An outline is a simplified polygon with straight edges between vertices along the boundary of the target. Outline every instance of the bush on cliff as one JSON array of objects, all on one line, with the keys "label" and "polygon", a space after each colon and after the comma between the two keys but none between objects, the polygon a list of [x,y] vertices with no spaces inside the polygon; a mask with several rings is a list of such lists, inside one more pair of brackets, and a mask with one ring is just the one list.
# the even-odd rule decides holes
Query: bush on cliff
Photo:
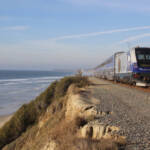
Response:
[{"label": "bush on cliff", "polygon": [[65,96],[66,93],[68,89],[71,84],[75,84],[79,87],[83,87],[90,84],[87,78],[85,77],[66,77],[58,81],[56,81],[52,83],[49,87],[34,100],[32,101],[28,104],[24,104],[13,116],[10,121],[7,122],[0,130],[0,149],[4,146],[8,144],[12,141],[16,139],[18,137],[24,132],[31,126],[36,123],[41,115],[42,114],[45,112],[47,107],[55,100],[56,100],[61,97]]},{"label": "bush on cliff", "polygon": [[88,85],[89,85],[89,81],[88,81],[87,77],[83,77],[76,76],[72,77],[66,77],[61,80],[60,81],[59,83],[58,81],[55,92],[55,97],[57,98],[61,97],[65,95],[67,91],[69,86],[72,84],[74,84],[78,87],[84,87]]}]

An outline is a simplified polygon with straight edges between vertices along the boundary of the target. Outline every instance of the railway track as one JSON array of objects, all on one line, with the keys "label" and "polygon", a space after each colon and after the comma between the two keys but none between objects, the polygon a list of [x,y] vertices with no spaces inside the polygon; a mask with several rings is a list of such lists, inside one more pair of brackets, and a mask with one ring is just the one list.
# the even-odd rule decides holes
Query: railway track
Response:
[{"label": "railway track", "polygon": [[146,92],[150,92],[150,87],[143,87],[132,85],[126,83],[120,82],[111,81],[106,79],[98,78],[99,79],[104,81],[108,81],[108,82],[122,86],[127,87],[132,89],[132,88]]},{"label": "railway track", "polygon": [[109,81],[112,82],[114,84],[116,84],[127,87],[132,88],[146,92],[150,92],[150,87],[141,87],[133,85],[132,85],[125,83],[117,82],[113,81]]}]

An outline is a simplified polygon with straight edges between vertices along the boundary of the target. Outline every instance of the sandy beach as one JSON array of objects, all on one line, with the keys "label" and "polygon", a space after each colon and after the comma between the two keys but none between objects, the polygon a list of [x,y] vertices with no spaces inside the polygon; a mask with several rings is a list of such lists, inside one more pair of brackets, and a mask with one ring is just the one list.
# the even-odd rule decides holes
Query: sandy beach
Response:
[{"label": "sandy beach", "polygon": [[0,128],[13,116],[11,115],[6,115],[4,116],[0,116]]}]

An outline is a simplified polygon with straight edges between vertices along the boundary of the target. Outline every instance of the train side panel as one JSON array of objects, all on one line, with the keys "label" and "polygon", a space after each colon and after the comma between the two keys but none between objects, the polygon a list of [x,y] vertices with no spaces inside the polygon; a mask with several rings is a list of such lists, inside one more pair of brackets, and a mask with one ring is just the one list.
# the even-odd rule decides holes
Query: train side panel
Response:
[{"label": "train side panel", "polygon": [[115,56],[115,64],[114,62],[115,66],[115,79],[116,81],[127,82],[131,82],[132,73],[131,66],[131,57],[130,53],[122,52],[118,53],[116,53]]},{"label": "train side panel", "polygon": [[127,71],[127,66],[128,62],[127,57],[127,53],[123,53],[125,52],[117,54],[116,53],[115,62],[115,71],[116,69],[115,73],[117,74],[126,73]]}]

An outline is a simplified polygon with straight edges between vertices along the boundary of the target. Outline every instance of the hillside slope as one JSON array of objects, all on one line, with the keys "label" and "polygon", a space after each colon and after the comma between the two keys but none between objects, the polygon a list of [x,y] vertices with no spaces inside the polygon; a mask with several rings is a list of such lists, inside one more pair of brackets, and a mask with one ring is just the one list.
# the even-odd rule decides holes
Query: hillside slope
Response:
[{"label": "hillside slope", "polygon": [[56,85],[54,92],[54,98],[51,102],[39,116],[36,122],[32,125],[28,126],[24,133],[23,131],[20,136],[4,147],[3,150],[48,150],[100,150],[98,149],[105,150],[117,150],[125,147],[126,141],[126,137],[119,134],[121,128],[111,125],[104,123],[99,118],[108,116],[113,115],[112,112],[103,111],[97,107],[101,104],[100,100],[92,96],[91,89],[96,86],[94,85],[89,86],[89,83],[87,79],[83,77],[77,80],[73,81],[69,79],[60,81]]}]

